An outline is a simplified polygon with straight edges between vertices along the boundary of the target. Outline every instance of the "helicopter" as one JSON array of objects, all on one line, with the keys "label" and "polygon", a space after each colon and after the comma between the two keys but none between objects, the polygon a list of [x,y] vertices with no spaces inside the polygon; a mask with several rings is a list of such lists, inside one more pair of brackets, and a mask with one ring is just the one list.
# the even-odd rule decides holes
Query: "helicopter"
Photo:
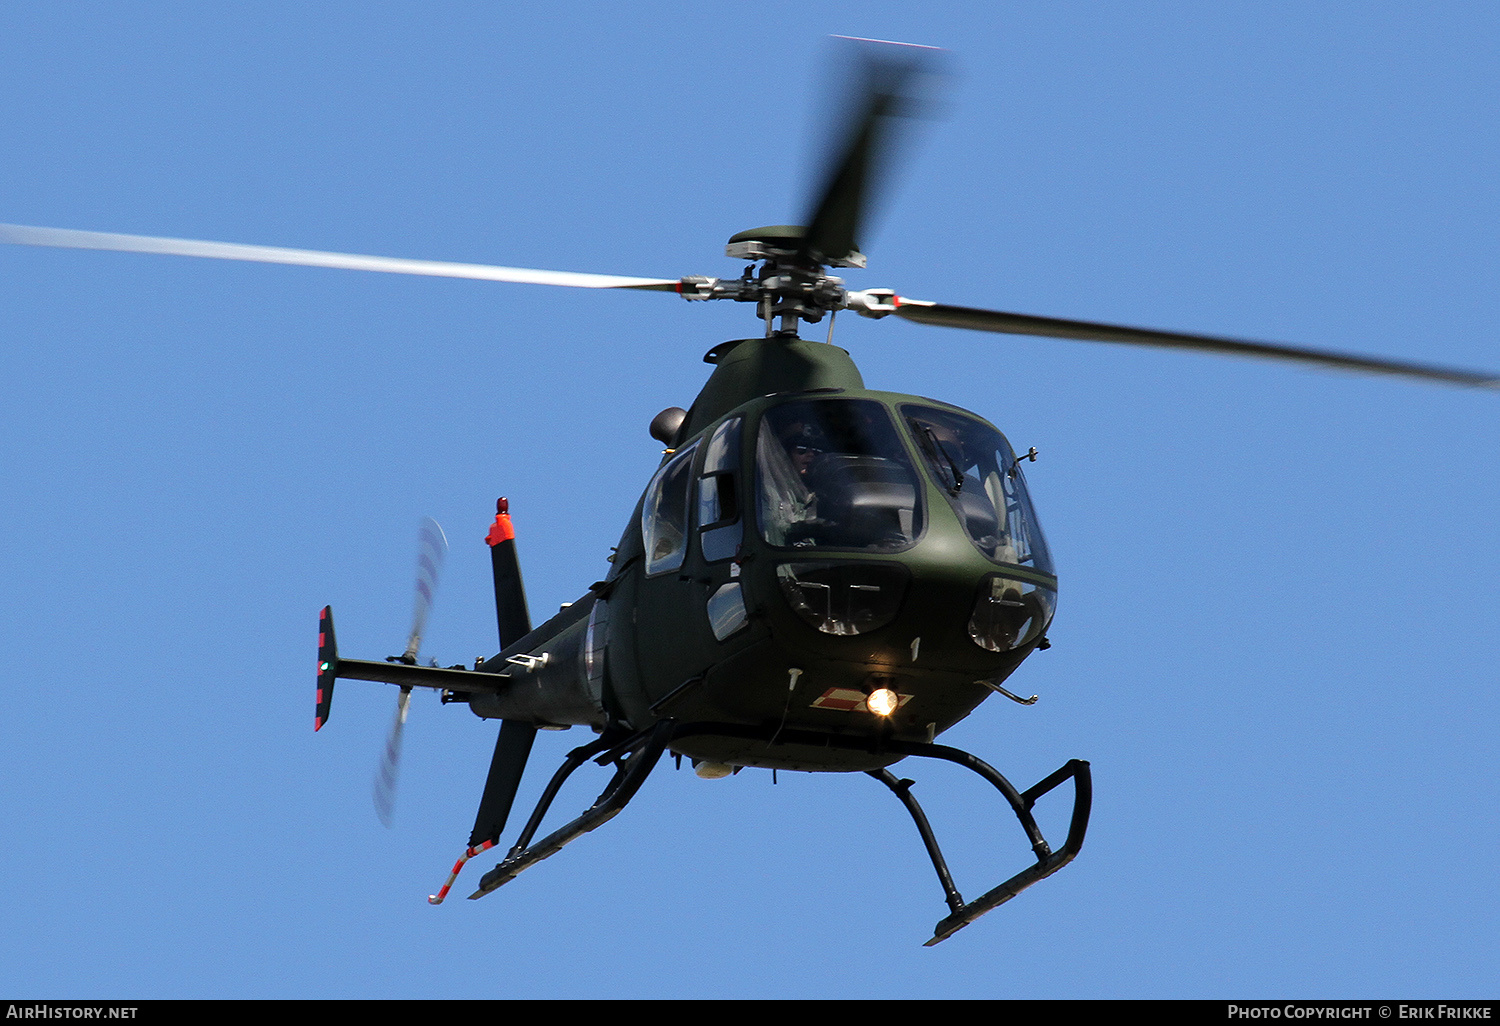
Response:
[{"label": "helicopter", "polygon": [[[588,725],[600,738],[567,757],[566,774],[591,758],[616,768],[616,776],[590,811],[540,841],[532,841],[562,778],[547,793],[506,860],[483,878],[477,895],[489,892],[622,809],[666,751],[694,762],[702,775],[755,768],[870,773],[895,792],[912,814],[939,874],[952,914],[935,929],[934,943],[1068,863],[1082,845],[1090,804],[1088,766],[1075,761],[1023,792],[970,756],[953,755],[934,739],[1003,686],[1027,655],[1043,647],[1055,604],[1056,574],[1025,487],[1021,456],[984,420],[933,399],[867,390],[851,359],[830,343],[802,340],[799,327],[845,311],[949,327],[1239,353],[1495,388],[1495,377],[1288,347],[1010,314],[912,299],[883,289],[847,290],[828,268],[858,268],[863,189],[912,74],[910,56],[877,59],[858,127],[803,226],[753,229],[729,239],[728,254],[752,263],[741,278],[631,279],[493,268],[462,275],[505,281],[674,293],[690,300],[724,299],[754,304],[765,333],[713,347],[709,382],[689,410],[663,411],[651,433],[668,450],[627,527],[606,576],[566,610],[533,631],[526,609],[508,509],[498,509],[492,547],[500,653],[469,670],[417,666],[415,649],[393,664],[339,657],[330,609],[322,615],[317,726],[326,722],[338,677],[429,688],[503,724],[465,860],[496,846],[538,728]],[[939,757],[975,768],[1001,791],[1031,840],[1038,863],[972,902],[959,898],[909,787],[888,769],[906,757]],[[458,275],[440,264],[7,227],[5,241],[350,267]],[[1076,792],[1068,842],[1054,852],[1028,822],[1031,803],[1071,779]]]}]

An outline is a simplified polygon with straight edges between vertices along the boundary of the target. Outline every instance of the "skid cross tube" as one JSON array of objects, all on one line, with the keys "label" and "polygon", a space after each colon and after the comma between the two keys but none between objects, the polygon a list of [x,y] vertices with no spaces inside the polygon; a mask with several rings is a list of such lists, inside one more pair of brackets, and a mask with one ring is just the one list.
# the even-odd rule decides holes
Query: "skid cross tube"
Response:
[{"label": "skid cross tube", "polygon": [[505,884],[530,867],[554,854],[567,844],[611,819],[629,802],[658,761],[674,725],[672,720],[662,720],[649,730],[638,733],[600,756],[599,762],[615,761],[617,768],[614,776],[590,808],[577,818],[533,845],[530,840],[566,778],[588,758],[606,747],[607,742],[602,738],[571,752],[546,789],[516,844],[503,861],[482,877],[478,889],[469,898],[477,899]]}]

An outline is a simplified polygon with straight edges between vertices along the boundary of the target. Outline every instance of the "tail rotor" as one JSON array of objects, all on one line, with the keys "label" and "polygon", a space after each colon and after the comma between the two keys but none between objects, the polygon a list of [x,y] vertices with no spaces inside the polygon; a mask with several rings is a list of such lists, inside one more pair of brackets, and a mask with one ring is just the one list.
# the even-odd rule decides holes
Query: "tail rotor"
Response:
[{"label": "tail rotor", "polygon": [[[388,661],[416,665],[442,567],[448,548],[446,537],[436,521],[429,517],[423,520],[420,527],[412,625],[405,650],[401,656],[389,657]],[[395,714],[382,753],[373,786],[373,800],[378,817],[386,827],[392,826],[404,729],[409,710],[411,686],[402,686]]]}]

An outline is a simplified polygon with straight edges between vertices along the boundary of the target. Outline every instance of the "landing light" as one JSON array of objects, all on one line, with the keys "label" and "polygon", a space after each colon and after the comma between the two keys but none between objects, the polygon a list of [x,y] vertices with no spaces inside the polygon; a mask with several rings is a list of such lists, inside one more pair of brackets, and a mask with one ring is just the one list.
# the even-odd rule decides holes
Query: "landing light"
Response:
[{"label": "landing light", "polygon": [[899,697],[892,689],[881,687],[871,692],[866,703],[869,710],[879,716],[887,717],[895,711],[899,704]]}]

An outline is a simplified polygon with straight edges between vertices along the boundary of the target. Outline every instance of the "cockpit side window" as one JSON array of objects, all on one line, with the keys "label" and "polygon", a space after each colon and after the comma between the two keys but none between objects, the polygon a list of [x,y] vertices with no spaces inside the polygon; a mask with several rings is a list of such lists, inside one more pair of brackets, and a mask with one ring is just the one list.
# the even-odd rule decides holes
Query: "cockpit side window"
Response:
[{"label": "cockpit side window", "polygon": [[1026,567],[1049,574],[1054,573],[1050,556],[1029,497],[1021,469],[1007,440],[996,429],[959,413],[908,404],[900,408],[919,451],[923,453],[929,472],[940,485],[974,544],[989,558],[1000,563]]},{"label": "cockpit side window", "polygon": [[706,446],[698,487],[698,524],[703,558],[709,562],[731,558],[738,552],[742,537],[742,526],[736,484],[740,463],[741,417],[733,417],[722,424],[714,431]]},{"label": "cockpit side window", "polygon": [[658,471],[649,486],[642,512],[642,531],[646,562],[646,573],[650,575],[678,569],[682,565],[687,547],[688,525],[688,490],[691,479],[690,471],[697,443],[678,454]]},{"label": "cockpit side window", "polygon": [[756,442],[757,500],[761,533],[770,545],[789,548],[891,552],[908,548],[923,531],[921,489],[905,448],[884,406],[869,399],[824,398],[789,401],[764,412]]}]

